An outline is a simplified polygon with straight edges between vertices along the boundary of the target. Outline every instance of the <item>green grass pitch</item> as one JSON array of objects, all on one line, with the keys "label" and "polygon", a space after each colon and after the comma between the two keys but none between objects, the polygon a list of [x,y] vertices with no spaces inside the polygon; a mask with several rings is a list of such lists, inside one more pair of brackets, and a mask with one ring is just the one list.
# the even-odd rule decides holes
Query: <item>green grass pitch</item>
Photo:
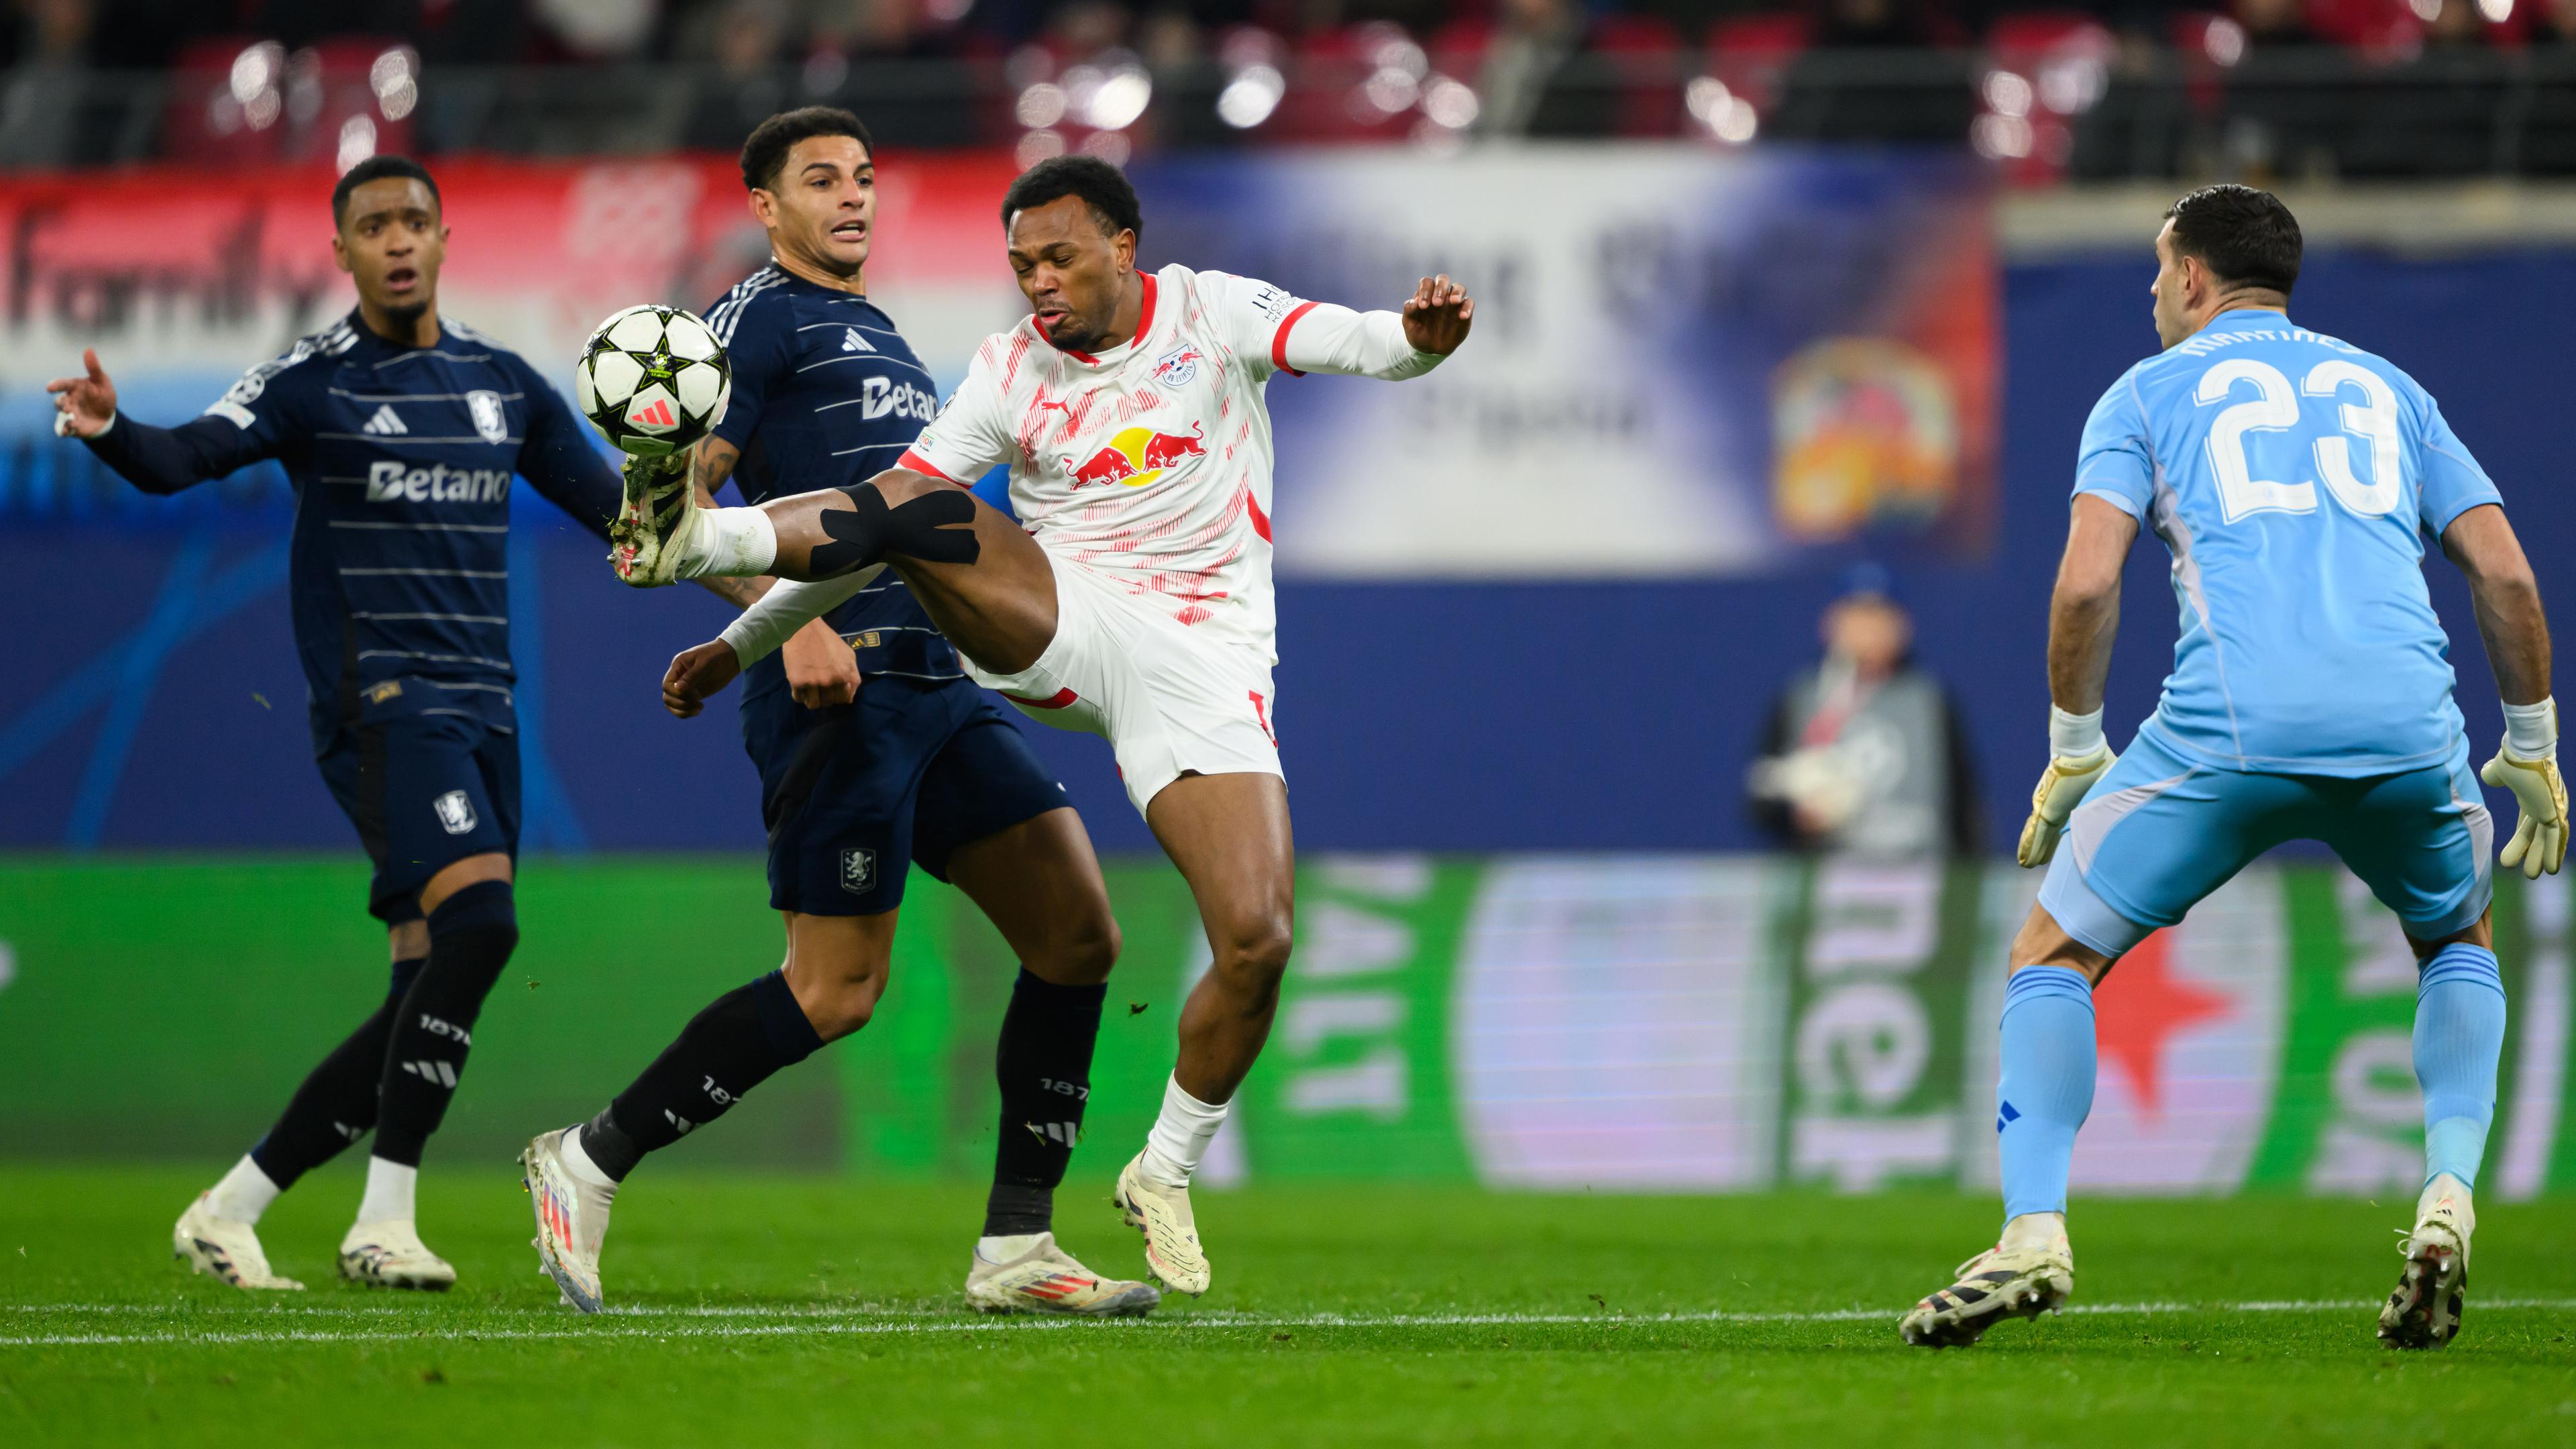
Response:
[{"label": "green grass pitch", "polygon": [[[2490,1207],[2481,1220],[2465,1334],[2449,1351],[2400,1356],[2371,1338],[2375,1300],[2394,1282],[2403,1205],[2289,1200],[2100,1203],[2078,1210],[2076,1311],[1998,1329],[1977,1349],[1932,1354],[1898,1342],[1896,1313],[1993,1234],[1992,1203],[1950,1196],[1706,1198],[1506,1195],[1445,1188],[1296,1188],[1201,1195],[1217,1289],[1136,1324],[981,1318],[958,1303],[979,1191],[829,1178],[642,1172],[620,1205],[606,1260],[612,1314],[578,1318],[535,1271],[524,1198],[507,1166],[434,1163],[423,1185],[423,1227],[463,1274],[448,1296],[369,1293],[333,1280],[329,1260],[358,1189],[355,1172],[334,1167],[288,1195],[262,1225],[274,1260],[310,1291],[254,1298],[187,1275],[167,1256],[168,1224],[211,1170],[8,1167],[0,1176],[0,1441],[10,1444],[470,1445],[1138,1444],[1142,1445],[2068,1443],[2576,1444],[2576,1204]],[[1060,1235],[1103,1271],[1140,1272],[1138,1245],[1105,1206],[1105,1184],[1075,1182],[1059,1198]]]}]

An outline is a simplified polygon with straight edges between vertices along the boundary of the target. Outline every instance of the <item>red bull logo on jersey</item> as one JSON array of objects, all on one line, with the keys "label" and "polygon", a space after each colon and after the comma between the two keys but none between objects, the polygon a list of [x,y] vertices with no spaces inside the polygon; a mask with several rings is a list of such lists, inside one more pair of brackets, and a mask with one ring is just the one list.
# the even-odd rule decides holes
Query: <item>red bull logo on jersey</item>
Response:
[{"label": "red bull logo on jersey", "polygon": [[1146,487],[1191,458],[1204,456],[1203,428],[1195,423],[1191,435],[1165,433],[1142,427],[1123,428],[1089,458],[1078,463],[1070,456],[1064,460],[1074,488],[1115,483],[1130,487]]}]

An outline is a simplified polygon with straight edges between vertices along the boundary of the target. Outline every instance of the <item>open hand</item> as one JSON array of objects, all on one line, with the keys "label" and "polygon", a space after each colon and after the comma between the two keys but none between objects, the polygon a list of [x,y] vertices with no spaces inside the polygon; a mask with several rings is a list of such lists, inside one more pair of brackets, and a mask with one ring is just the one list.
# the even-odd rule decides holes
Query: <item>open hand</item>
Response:
[{"label": "open hand", "polygon": [[47,383],[46,392],[55,395],[56,435],[92,438],[105,431],[113,420],[118,403],[114,385],[101,366],[94,349],[84,349],[83,358],[86,376],[57,378]]},{"label": "open hand", "polygon": [[740,672],[740,662],[731,644],[719,639],[689,649],[674,657],[662,684],[664,707],[677,718],[692,718],[701,712],[704,700],[726,687]]},{"label": "open hand", "polygon": [[1474,304],[1466,292],[1445,275],[1422,279],[1415,294],[1404,303],[1401,321],[1408,341],[1417,351],[1445,356],[1453,353],[1465,340],[1471,328]]},{"label": "open hand", "polygon": [[785,642],[781,654],[786,678],[796,703],[810,709],[850,704],[862,684],[852,648],[820,617],[809,621]]}]

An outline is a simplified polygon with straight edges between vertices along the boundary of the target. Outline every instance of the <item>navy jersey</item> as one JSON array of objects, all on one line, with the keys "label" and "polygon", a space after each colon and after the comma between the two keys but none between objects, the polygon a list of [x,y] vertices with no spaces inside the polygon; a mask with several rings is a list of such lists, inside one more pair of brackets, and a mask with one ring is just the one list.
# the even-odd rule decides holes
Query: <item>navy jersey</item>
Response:
[{"label": "navy jersey", "polygon": [[[888,317],[865,298],[796,278],[772,262],[735,287],[709,311],[708,321],[728,351],[733,377],[732,402],[714,434],[741,451],[732,476],[747,503],[859,483],[893,466],[938,409],[933,380]],[[854,646],[861,674],[944,680],[964,678],[957,656],[901,581],[891,571],[826,617],[832,627]],[[753,666],[746,689],[784,688],[783,662],[776,655]]]},{"label": "navy jersey", "polygon": [[297,493],[290,572],[292,614],[317,740],[357,717],[360,699],[421,711],[463,712],[506,727],[511,709],[507,539],[512,475],[521,476],[603,538],[620,502],[619,478],[568,405],[526,361],[467,328],[445,321],[435,346],[399,346],[373,333],[353,314],[244,374],[201,418],[169,430],[122,418],[91,445],[105,462],[148,492],[170,492],[266,458],[281,461]]}]

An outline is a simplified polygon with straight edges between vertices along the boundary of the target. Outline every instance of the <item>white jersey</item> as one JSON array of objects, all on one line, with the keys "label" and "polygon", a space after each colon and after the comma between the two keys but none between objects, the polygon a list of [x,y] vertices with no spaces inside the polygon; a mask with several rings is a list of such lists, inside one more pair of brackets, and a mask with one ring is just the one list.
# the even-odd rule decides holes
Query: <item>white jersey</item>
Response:
[{"label": "white jersey", "polygon": [[1274,450],[1264,392],[1276,371],[1331,370],[1391,378],[1418,375],[1439,361],[1403,343],[1400,318],[1310,303],[1261,281],[1174,265],[1144,276],[1140,322],[1134,337],[1097,355],[1063,350],[1049,341],[1033,317],[985,340],[958,391],[897,465],[966,484],[1007,462],[1013,506],[1021,521],[1052,555],[1081,563],[1133,595],[1150,597],[1193,632],[1255,646],[1274,661],[1276,624],[1271,537]]}]

